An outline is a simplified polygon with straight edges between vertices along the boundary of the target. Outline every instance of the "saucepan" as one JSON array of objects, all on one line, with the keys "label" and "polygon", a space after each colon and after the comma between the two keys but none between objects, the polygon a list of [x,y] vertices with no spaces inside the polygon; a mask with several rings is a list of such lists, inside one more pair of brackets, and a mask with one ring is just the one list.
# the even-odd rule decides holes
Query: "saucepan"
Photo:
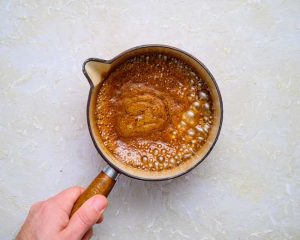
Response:
[{"label": "saucepan", "polygon": [[[163,45],[144,45],[129,49],[110,60],[104,60],[96,58],[90,58],[85,61],[83,65],[83,72],[90,84],[90,88],[87,105],[87,118],[88,128],[93,142],[100,155],[108,164],[91,183],[77,200],[72,210],[72,214],[86,201],[93,196],[97,194],[101,194],[107,197],[115,184],[119,174],[123,174],[129,177],[146,181],[155,181],[172,179],[180,176],[190,171],[202,162],[206,158],[213,148],[218,138],[221,129],[223,116],[223,107],[221,95],[217,84],[213,76],[204,64],[190,54],[174,47]],[[173,168],[160,171],[147,171],[129,166],[116,159],[105,147],[101,139],[97,127],[95,113],[97,94],[104,80],[121,64],[133,57],[152,53],[157,53],[164,54],[175,57],[190,65],[207,85],[210,91],[211,96],[214,108],[213,115],[213,123],[207,140],[195,157]]]}]

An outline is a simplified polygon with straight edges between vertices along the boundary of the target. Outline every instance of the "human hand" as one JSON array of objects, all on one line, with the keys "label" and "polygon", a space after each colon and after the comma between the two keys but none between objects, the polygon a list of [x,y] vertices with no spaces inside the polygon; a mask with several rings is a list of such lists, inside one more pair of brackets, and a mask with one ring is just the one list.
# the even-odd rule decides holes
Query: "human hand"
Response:
[{"label": "human hand", "polygon": [[72,187],[45,201],[39,202],[33,205],[30,210],[25,222],[15,240],[87,240],[91,238],[93,234],[92,226],[96,223],[102,222],[103,218],[103,213],[107,206],[107,199],[101,195],[97,195],[91,198],[82,205],[74,214],[70,219],[70,215],[73,205],[84,189],[80,187]]}]

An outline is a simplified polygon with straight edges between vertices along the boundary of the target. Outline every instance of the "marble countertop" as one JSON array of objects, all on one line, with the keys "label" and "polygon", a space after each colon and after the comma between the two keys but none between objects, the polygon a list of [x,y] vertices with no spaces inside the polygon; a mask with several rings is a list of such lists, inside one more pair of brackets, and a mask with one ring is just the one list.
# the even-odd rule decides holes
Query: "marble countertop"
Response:
[{"label": "marble countertop", "polygon": [[0,1],[0,207],[0,236],[2,240],[13,239],[33,203],[46,198],[68,187],[75,185],[87,186],[105,164],[94,147],[88,132],[86,121],[86,107],[89,85],[82,73],[82,64],[85,59],[91,57],[110,59],[122,51],[141,44],[156,43],[172,45],[191,53],[205,63],[215,77],[222,93],[224,104],[224,124],[218,143],[208,158],[189,174],[171,181],[159,182],[144,182],[121,176],[117,185],[109,197],[110,205],[103,224],[96,226],[94,239],[165,239],[200,239],[205,240],[230,239],[300,239],[300,85],[300,1],[294,1],[71,1],[51,1],[51,6],[38,1],[24,1]]}]

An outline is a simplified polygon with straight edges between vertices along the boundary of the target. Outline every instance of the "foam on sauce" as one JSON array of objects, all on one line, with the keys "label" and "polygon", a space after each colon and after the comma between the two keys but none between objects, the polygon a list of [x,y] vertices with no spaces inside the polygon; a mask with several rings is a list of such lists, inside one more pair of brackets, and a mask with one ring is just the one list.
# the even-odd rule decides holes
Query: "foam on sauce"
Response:
[{"label": "foam on sauce", "polygon": [[115,69],[102,84],[97,97],[96,106],[96,112],[97,126],[104,145],[118,160],[130,166],[148,171],[159,171],[177,166],[190,159],[204,144],[209,134],[212,123],[213,106],[208,88],[192,68],[176,58],[160,54],[138,56],[128,60]]}]

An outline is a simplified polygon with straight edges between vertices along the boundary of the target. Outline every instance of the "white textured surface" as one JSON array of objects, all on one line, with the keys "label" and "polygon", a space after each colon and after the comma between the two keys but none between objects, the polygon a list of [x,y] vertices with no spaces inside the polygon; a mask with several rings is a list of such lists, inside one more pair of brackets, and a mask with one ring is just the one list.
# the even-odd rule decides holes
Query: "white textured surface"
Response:
[{"label": "white textured surface", "polygon": [[26,1],[0,1],[0,214],[0,236],[1,240],[12,239],[24,219],[31,204],[38,200],[44,199],[67,187],[78,184],[86,186],[104,165],[94,147],[88,132],[85,113],[89,86],[81,71],[82,62],[89,57],[111,58],[127,48],[146,43],[161,43],[176,46],[193,54],[206,64],[217,80],[223,95],[225,113],[223,129],[217,145],[207,160],[186,176],[167,182],[142,182],[121,176],[110,197],[110,206],[104,223],[95,228],[95,239],[201,239],[205,240],[222,239],[300,239],[300,92],[300,1],[158,1],[54,1],[49,5]]}]

